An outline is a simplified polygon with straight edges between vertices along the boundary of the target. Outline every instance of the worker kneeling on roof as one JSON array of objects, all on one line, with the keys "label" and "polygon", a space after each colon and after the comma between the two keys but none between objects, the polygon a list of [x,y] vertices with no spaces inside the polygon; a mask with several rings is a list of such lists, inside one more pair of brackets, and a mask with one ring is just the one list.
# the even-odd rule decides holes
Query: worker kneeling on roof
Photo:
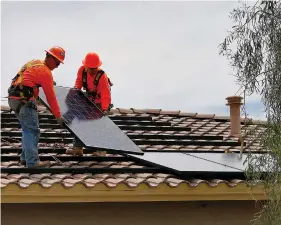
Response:
[{"label": "worker kneeling on roof", "polygon": [[[90,100],[106,114],[112,106],[111,101],[111,92],[110,87],[113,85],[105,72],[99,68],[102,64],[101,60],[97,54],[93,52],[89,52],[82,61],[82,66],[78,69],[77,77],[74,88],[81,90],[83,88],[86,92],[86,93]],[[77,155],[83,155],[83,144],[76,138],[74,138],[73,149],[66,150],[66,154]],[[101,156],[107,154],[104,152],[96,152],[96,156],[97,155]]]},{"label": "worker kneeling on roof", "polygon": [[53,77],[51,71],[59,66],[63,61],[65,57],[65,51],[60,47],[55,46],[48,50],[46,50],[46,56],[44,61],[40,60],[34,60],[30,61],[24,65],[13,79],[10,87],[8,90],[9,95],[8,103],[10,107],[15,113],[16,116],[20,122],[22,130],[22,152],[20,158],[20,163],[25,165],[30,168],[35,167],[43,167],[49,164],[48,162],[43,162],[39,161],[38,152],[38,145],[40,134],[38,115],[35,100],[39,94],[39,87],[42,87],[49,105],[59,124],[62,126],[63,122],[61,115],[60,110],[54,89]]}]

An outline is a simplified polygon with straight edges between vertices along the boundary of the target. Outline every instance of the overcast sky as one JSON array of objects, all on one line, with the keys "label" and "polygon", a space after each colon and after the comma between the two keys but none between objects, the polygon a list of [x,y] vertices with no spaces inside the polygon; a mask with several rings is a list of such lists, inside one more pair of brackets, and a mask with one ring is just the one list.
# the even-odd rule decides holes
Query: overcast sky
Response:
[{"label": "overcast sky", "polygon": [[[7,96],[7,89],[11,80],[22,65],[32,59],[44,59],[45,54],[44,50],[56,45],[63,47],[66,51],[65,63],[53,71],[54,78],[58,85],[62,86],[73,87],[78,69],[85,54],[90,51],[98,52],[103,62],[102,68],[108,75],[114,84],[112,88],[112,97],[115,107],[128,108],[160,108],[166,110],[177,110],[202,113],[214,113],[218,115],[228,115],[229,113],[225,98],[235,94],[239,88],[235,83],[235,78],[230,75],[231,70],[226,59],[218,54],[218,47],[233,25],[228,14],[238,5],[238,1],[209,1],[153,2],[148,1],[138,2],[60,2],[56,1],[48,2],[31,1],[29,2],[1,2],[1,96]],[[263,108],[258,96],[247,97],[247,108],[251,117],[258,118],[263,118]]]}]

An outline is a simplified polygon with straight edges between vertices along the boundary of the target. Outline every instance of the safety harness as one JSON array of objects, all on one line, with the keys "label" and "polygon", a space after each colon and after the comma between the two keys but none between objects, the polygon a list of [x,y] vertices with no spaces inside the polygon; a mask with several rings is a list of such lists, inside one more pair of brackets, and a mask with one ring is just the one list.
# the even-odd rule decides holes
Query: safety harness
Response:
[{"label": "safety harness", "polygon": [[[12,80],[11,84],[8,90],[8,98],[11,97],[19,97],[20,102],[15,112],[18,113],[23,105],[27,105],[27,107],[35,109],[37,109],[37,106],[32,102],[28,100],[33,97],[34,97],[34,88],[39,87],[42,85],[37,85],[33,87],[23,85],[22,83],[23,79],[23,73],[24,73],[26,69],[37,66],[44,66],[44,64],[40,62],[39,63],[35,62],[38,60],[32,60],[24,65],[17,74]],[[15,83],[18,79],[18,83],[16,85]]]},{"label": "safety harness", "polygon": [[[21,69],[12,80],[11,84],[8,90],[9,97],[20,97],[20,100],[27,101],[34,96],[34,88],[35,88],[41,85],[37,85],[33,87],[22,85],[23,77],[23,73],[24,73],[26,69],[37,66],[44,66],[44,64],[40,62],[38,63],[35,62],[38,60],[32,60],[24,65]],[[18,79],[18,83],[16,85],[15,83]]]},{"label": "safety harness", "polygon": [[[97,93],[97,87],[100,79],[104,73],[104,71],[103,70],[99,70],[96,75],[94,81],[94,91],[89,91],[87,83],[87,73],[85,69],[83,69],[82,74],[82,85],[88,96],[95,100],[98,96],[99,98],[101,97],[99,93]],[[110,86],[110,92],[111,90],[111,86],[113,86],[113,84],[109,78],[107,78]],[[113,106],[113,104],[110,104],[108,110],[110,110]]]}]

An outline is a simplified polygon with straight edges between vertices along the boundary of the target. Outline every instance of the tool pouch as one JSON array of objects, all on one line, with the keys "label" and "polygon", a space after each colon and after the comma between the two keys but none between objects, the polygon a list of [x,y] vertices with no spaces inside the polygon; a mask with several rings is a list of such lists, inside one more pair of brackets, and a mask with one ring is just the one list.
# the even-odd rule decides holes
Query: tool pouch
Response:
[{"label": "tool pouch", "polygon": [[30,108],[37,110],[37,106],[36,105],[33,101],[29,101],[27,104],[27,107]]}]

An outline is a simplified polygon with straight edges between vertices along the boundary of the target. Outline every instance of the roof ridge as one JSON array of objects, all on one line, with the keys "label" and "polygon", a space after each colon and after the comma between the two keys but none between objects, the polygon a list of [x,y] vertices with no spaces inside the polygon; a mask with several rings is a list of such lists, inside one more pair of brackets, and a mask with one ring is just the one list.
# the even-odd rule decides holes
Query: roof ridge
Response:
[{"label": "roof ridge", "polygon": [[[208,119],[221,120],[225,120],[230,121],[230,116],[225,116],[221,115],[211,114],[193,112],[186,112],[178,110],[165,110],[153,108],[146,108],[142,109],[132,108],[122,108],[116,107],[118,108],[111,109],[110,112],[114,114],[145,114],[162,115],[173,116],[186,117],[190,117],[196,119]],[[263,120],[257,120],[250,118],[241,117],[241,122],[245,122],[253,124],[259,124],[261,123],[263,124],[267,121]],[[1,105],[1,111],[9,111],[11,107],[7,106]],[[46,111],[46,107],[42,105],[38,106],[38,111]]]},{"label": "roof ridge", "polygon": [[[230,121],[230,116],[225,116],[221,115],[211,114],[193,112],[186,112],[178,110],[165,110],[153,108],[135,109],[137,108],[120,108],[111,109],[112,114],[113,113],[128,114],[148,114],[161,115],[178,116],[185,117],[189,117],[197,119],[209,119],[222,120],[226,120]],[[250,118],[241,117],[241,122],[256,123],[263,123],[267,121],[261,120],[257,120]]]}]

